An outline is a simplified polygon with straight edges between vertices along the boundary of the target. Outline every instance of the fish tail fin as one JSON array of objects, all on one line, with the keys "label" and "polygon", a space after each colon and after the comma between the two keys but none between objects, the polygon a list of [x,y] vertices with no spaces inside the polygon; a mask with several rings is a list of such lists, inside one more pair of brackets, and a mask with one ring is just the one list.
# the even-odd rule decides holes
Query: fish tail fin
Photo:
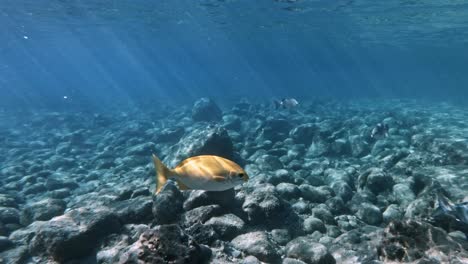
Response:
[{"label": "fish tail fin", "polygon": [[156,170],[156,184],[157,182],[155,193],[158,194],[161,190],[161,189],[173,173],[170,169],[165,166],[157,156],[153,154],[152,156],[154,165]]}]

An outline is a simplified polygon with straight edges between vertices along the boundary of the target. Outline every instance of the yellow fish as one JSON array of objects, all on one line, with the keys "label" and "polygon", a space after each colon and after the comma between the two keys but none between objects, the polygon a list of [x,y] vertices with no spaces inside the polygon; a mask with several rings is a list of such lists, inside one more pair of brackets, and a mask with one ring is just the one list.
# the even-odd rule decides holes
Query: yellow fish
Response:
[{"label": "yellow fish", "polygon": [[174,179],[178,182],[179,189],[184,190],[191,189],[195,189],[211,191],[223,191],[247,181],[249,178],[247,174],[239,165],[232,161],[218,156],[210,155],[204,155],[192,157],[185,160],[180,163],[173,169],[168,168],[153,154],[153,160],[156,170],[156,179],[157,181],[156,194],[160,192],[161,189],[168,179]]}]

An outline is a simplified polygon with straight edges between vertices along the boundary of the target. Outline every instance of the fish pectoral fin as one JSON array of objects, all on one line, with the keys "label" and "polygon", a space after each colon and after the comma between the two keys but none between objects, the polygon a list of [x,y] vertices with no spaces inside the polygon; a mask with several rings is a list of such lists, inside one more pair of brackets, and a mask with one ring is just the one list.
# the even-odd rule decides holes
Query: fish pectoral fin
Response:
[{"label": "fish pectoral fin", "polygon": [[212,179],[217,182],[222,182],[226,181],[226,178],[221,176],[215,176],[217,175],[213,176],[212,175]]},{"label": "fish pectoral fin", "polygon": [[183,181],[177,180],[176,181],[178,186],[180,190],[189,190],[190,188],[183,183],[181,182]]}]

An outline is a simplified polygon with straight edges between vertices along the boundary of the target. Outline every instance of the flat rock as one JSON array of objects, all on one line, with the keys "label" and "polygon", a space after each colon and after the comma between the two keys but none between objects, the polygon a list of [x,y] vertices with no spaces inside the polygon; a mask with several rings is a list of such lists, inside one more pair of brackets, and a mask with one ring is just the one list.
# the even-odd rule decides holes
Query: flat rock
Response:
[{"label": "flat rock", "polygon": [[153,205],[153,201],[148,197],[140,196],[135,198],[123,201],[121,201],[111,205],[112,210],[118,217],[123,224],[136,224],[145,222],[150,221],[153,217],[152,209]]},{"label": "flat rock", "polygon": [[46,199],[30,204],[26,205],[21,212],[21,224],[25,225],[29,225],[31,223],[35,221],[46,221],[56,216],[62,215],[66,208],[66,204],[63,200],[57,199],[46,198]]},{"label": "flat rock", "polygon": [[298,237],[287,244],[285,249],[287,257],[297,259],[309,264],[335,264],[336,262],[333,256],[328,252],[327,248],[323,245],[315,242],[309,238],[305,237]]},{"label": "flat rock", "polygon": [[20,213],[18,209],[10,207],[0,207],[0,222],[4,224],[16,224],[20,223]]},{"label": "flat rock", "polygon": [[268,235],[264,232],[258,231],[244,234],[238,236],[232,240],[232,244],[238,249],[244,252],[249,255],[253,255],[261,261],[269,263],[279,261],[280,257],[278,251],[278,247],[269,239]]},{"label": "flat rock", "polygon": [[153,196],[153,206],[152,210],[154,218],[154,223],[159,225],[164,224],[169,224],[174,223],[178,221],[183,211],[183,204],[184,198],[182,194],[172,181],[165,184],[158,195]]},{"label": "flat rock", "polygon": [[194,263],[202,263],[209,259],[211,255],[211,250],[205,247],[201,246],[189,236],[183,232],[178,225],[161,225],[149,230],[145,231],[136,242],[132,244],[120,259],[119,263],[125,264],[136,263],[143,263],[147,264],[156,263],[185,263],[189,264]]},{"label": "flat rock", "polygon": [[229,240],[237,235],[244,229],[245,225],[244,221],[237,216],[233,214],[227,214],[217,217],[213,217],[206,222],[205,225],[212,226],[215,231],[219,234],[219,236],[225,240]]},{"label": "flat rock", "polygon": [[29,246],[30,253],[33,255],[46,256],[50,256],[55,260],[61,262],[72,259],[83,257],[91,253],[100,239],[106,235],[118,231],[120,227],[118,217],[106,208],[80,208],[72,210],[61,216],[56,217],[49,221],[37,226],[39,228],[34,231],[34,235],[31,240]]},{"label": "flat rock", "polygon": [[208,205],[206,206],[201,206],[188,211],[184,213],[182,220],[183,226],[189,227],[193,225],[198,222],[203,223],[204,223],[211,218],[215,216],[219,216],[223,211],[221,207],[218,205]]},{"label": "flat rock", "polygon": [[198,100],[197,100],[194,105],[192,109],[192,119],[196,121],[220,121],[222,117],[222,111],[214,101],[208,98],[202,98]]},{"label": "flat rock", "polygon": [[465,239],[457,240],[449,236],[443,229],[431,226],[430,224],[413,220],[406,220],[404,221],[397,221],[391,222],[385,230],[383,240],[381,241],[377,251],[380,258],[392,261],[405,262],[414,262],[420,260],[418,263],[434,263],[432,262],[423,262],[424,259],[436,258],[441,261],[436,263],[448,263],[453,259],[468,259],[468,243]]}]

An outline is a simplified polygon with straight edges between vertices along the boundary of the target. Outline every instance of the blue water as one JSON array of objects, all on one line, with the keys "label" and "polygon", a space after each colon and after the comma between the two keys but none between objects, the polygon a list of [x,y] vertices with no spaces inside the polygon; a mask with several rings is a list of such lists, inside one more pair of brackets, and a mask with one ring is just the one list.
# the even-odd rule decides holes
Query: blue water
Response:
[{"label": "blue water", "polygon": [[207,96],[229,101],[243,97],[264,98],[284,96],[293,96],[301,98],[327,97],[338,98],[387,97],[421,98],[465,102],[468,98],[468,3],[464,1],[393,1],[350,0],[334,1],[213,0],[207,1],[171,0],[2,0],[0,4],[0,105],[4,107],[62,107],[70,104],[102,107],[120,102],[133,103],[160,103],[193,102],[196,98]]}]

